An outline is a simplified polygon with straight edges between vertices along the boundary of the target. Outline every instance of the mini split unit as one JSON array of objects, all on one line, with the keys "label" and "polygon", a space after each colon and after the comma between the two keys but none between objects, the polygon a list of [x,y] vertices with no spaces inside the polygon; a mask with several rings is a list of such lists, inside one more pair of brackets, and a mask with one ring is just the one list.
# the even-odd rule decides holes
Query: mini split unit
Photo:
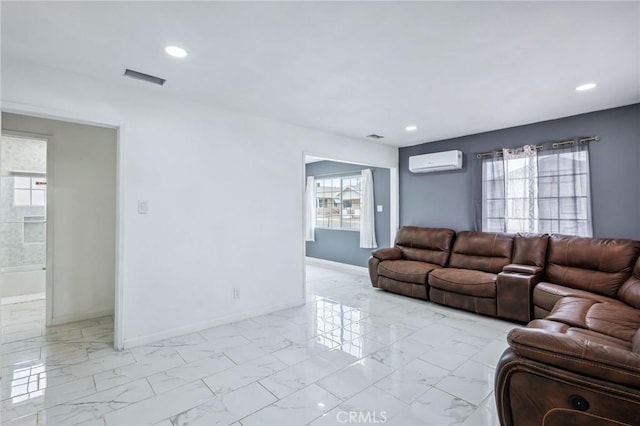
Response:
[{"label": "mini split unit", "polygon": [[409,157],[409,170],[414,173],[423,173],[461,169],[462,167],[462,152],[458,150],[454,150],[448,151],[414,156]]}]

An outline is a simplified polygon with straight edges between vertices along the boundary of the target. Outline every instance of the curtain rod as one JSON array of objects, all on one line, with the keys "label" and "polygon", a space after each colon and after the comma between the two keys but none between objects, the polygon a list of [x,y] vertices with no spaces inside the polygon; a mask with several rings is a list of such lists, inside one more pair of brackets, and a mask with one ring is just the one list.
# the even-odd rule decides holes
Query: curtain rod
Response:
[{"label": "curtain rod", "polygon": [[[551,146],[554,149],[575,145],[577,140],[578,143],[583,144],[600,141],[599,136],[590,136],[588,137],[580,137],[552,143]],[[498,156],[502,156],[504,152],[500,151],[492,151],[480,153],[476,153],[476,158],[480,159],[489,157]],[[544,149],[544,145],[536,145],[536,149],[539,151]]]},{"label": "curtain rod", "polygon": [[[489,157],[492,156],[503,156],[503,151],[497,151],[493,152],[487,152],[475,154],[478,159]],[[543,145],[536,145],[535,147],[537,151],[543,150]],[[516,150],[522,150],[522,148],[516,148],[512,150],[518,151]]]},{"label": "curtain rod", "polygon": [[[575,140],[573,139],[569,139],[569,140],[558,142],[556,142],[552,144],[552,148],[560,148],[566,146],[571,146],[575,145]],[[587,137],[577,138],[579,144],[584,144],[592,142],[597,142],[600,140],[598,136],[594,136],[592,137]]]},{"label": "curtain rod", "polygon": [[[350,171],[340,172],[338,172],[329,174],[317,175],[313,175],[314,178],[321,178],[331,176],[335,176],[339,175],[346,176],[357,174],[361,174],[362,170],[366,170],[367,168],[363,169]],[[370,169],[373,175],[374,171],[375,170],[371,169]]]}]

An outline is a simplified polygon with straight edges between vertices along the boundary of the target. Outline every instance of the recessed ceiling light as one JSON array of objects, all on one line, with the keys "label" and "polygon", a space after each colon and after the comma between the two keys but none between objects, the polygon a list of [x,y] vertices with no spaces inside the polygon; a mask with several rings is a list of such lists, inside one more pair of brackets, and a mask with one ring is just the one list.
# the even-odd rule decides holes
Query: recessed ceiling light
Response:
[{"label": "recessed ceiling light", "polygon": [[167,46],[166,48],[165,46],[165,51],[168,55],[179,58],[183,58],[187,56],[188,54],[186,50],[180,47],[176,46]]},{"label": "recessed ceiling light", "polygon": [[405,127],[405,130],[409,132],[412,132],[417,130],[417,126],[413,125],[410,125]]},{"label": "recessed ceiling light", "polygon": [[587,83],[576,87],[575,90],[578,91],[584,91],[593,89],[597,86],[596,83]]}]

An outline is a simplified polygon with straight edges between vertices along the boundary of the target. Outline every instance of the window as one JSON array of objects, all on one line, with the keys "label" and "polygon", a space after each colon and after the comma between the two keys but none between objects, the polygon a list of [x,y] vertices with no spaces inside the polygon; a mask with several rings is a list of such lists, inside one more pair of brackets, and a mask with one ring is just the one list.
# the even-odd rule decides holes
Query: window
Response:
[{"label": "window", "polygon": [[482,230],[497,232],[526,232],[555,233],[582,236],[592,236],[589,157],[589,151],[587,145],[571,148],[543,151],[530,158],[507,158],[495,157],[483,160],[482,165]]},{"label": "window", "polygon": [[46,178],[42,177],[24,176],[14,176],[14,206],[44,206],[46,201]]},{"label": "window", "polygon": [[321,228],[351,230],[359,230],[360,222],[361,179],[360,175],[349,176],[320,178],[316,178],[316,227]]}]

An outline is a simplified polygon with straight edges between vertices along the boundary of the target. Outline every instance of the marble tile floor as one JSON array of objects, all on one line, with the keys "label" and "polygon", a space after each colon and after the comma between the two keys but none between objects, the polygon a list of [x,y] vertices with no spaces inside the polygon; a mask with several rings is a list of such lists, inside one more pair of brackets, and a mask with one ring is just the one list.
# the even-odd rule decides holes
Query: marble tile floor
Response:
[{"label": "marble tile floor", "polygon": [[365,271],[311,264],[307,265],[307,305],[119,352],[112,350],[113,318],[109,317],[44,328],[44,300],[0,305],[2,324],[0,411],[2,425],[98,425],[102,426],[175,425],[298,425],[384,424],[393,425],[498,425],[493,393],[494,368],[506,345],[506,334],[514,324],[388,293],[371,287]]}]

